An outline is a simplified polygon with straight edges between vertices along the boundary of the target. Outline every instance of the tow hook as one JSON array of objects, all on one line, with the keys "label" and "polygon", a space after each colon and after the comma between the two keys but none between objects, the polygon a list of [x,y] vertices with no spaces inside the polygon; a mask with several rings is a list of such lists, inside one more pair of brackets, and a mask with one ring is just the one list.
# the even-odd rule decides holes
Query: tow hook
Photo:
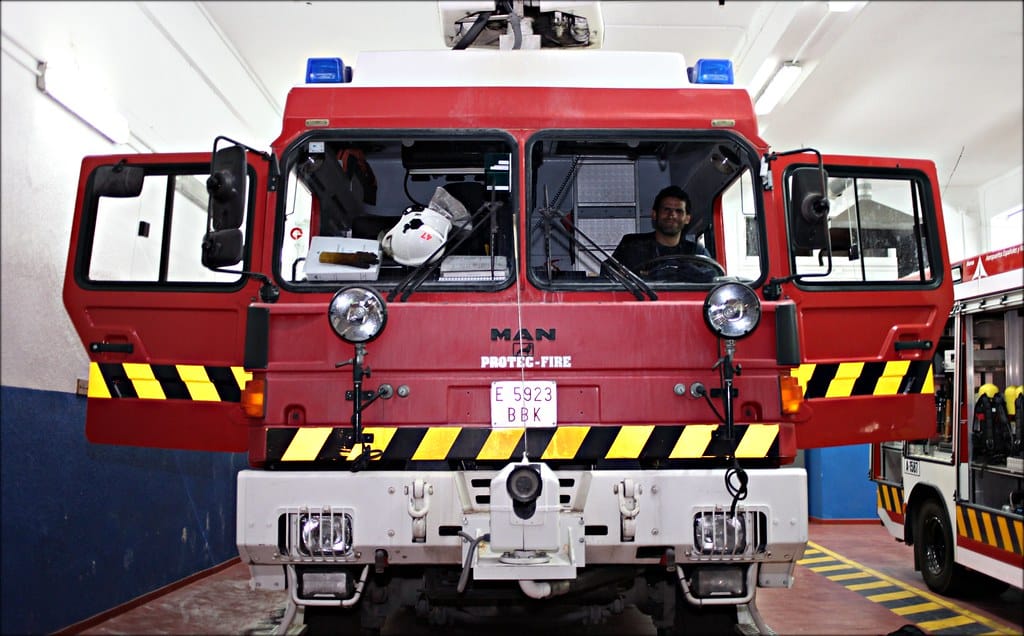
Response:
[{"label": "tow hook", "polygon": [[421,543],[426,541],[426,522],[425,517],[429,511],[430,503],[430,496],[433,492],[433,487],[422,479],[415,479],[410,492],[408,485],[405,492],[410,495],[408,512],[412,520],[412,532],[413,542]]},{"label": "tow hook", "polygon": [[639,514],[639,502],[638,498],[642,493],[642,485],[634,483],[629,477],[614,486],[613,491],[618,495],[621,520],[621,531],[622,541],[634,541],[636,529],[635,517]]}]

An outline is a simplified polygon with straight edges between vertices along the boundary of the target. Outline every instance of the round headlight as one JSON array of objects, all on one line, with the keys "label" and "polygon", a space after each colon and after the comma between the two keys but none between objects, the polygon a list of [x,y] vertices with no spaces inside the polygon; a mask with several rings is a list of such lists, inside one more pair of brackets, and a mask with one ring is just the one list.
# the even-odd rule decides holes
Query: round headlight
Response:
[{"label": "round headlight", "polygon": [[753,290],[744,284],[729,282],[719,285],[710,291],[704,303],[704,319],[709,328],[716,336],[731,339],[743,338],[751,333],[759,322],[761,314],[760,302]]},{"label": "round headlight", "polygon": [[374,290],[361,287],[348,287],[340,290],[335,294],[328,306],[328,319],[332,328],[338,336],[347,342],[355,344],[371,341],[382,332],[387,320],[386,306],[380,295]]}]

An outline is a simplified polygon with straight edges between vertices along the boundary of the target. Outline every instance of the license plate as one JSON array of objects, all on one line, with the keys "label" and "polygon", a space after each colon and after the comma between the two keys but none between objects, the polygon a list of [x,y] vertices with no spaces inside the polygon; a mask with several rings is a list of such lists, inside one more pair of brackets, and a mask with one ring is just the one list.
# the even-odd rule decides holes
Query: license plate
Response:
[{"label": "license plate", "polygon": [[555,427],[557,420],[557,394],[555,381],[493,381],[491,387],[491,411],[493,427]]}]

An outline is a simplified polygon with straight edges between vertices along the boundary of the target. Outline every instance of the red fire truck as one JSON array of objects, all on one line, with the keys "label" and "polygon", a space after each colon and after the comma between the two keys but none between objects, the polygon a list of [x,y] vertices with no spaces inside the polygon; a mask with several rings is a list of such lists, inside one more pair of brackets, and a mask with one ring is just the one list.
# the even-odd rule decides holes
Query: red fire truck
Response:
[{"label": "red fire truck", "polygon": [[[391,613],[409,607],[426,622],[598,621],[631,605],[648,614],[662,634],[730,630],[744,607],[764,631],[754,605],[757,587],[788,587],[807,540],[806,473],[793,464],[798,449],[921,437],[934,425],[931,359],[953,300],[936,171],[928,160],[826,155],[809,148],[775,151],[760,137],[749,94],[732,85],[729,62],[701,60],[689,68],[678,54],[539,49],[365,54],[351,70],[337,59],[310,60],[308,82],[289,91],[281,134],[265,151],[219,136],[211,152],[93,156],[84,158],[64,290],[65,305],[91,357],[86,432],[93,443],[249,453],[251,467],[238,475],[237,544],[257,589],[288,589],[287,623],[302,618],[311,628],[379,630]],[[682,233],[711,254],[664,254],[631,270],[611,256],[622,235],[649,231],[655,194],[670,184],[686,189],[692,218]]]},{"label": "red fire truck", "polygon": [[893,537],[914,547],[914,562],[930,589],[949,596],[977,590],[995,591],[1008,584],[1020,588],[1024,579],[1024,488],[1024,403],[1024,322],[1024,246],[1018,245],[964,260],[952,266],[955,304],[935,353],[936,417],[933,429],[917,439],[872,444],[872,478],[878,486],[878,515]]}]

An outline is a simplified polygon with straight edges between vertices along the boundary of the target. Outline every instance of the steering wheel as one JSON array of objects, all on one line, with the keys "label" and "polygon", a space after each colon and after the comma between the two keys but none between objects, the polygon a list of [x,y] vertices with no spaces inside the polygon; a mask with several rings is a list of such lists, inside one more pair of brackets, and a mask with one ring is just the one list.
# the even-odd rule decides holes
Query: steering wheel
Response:
[{"label": "steering wheel", "polygon": [[643,277],[661,281],[692,282],[710,282],[717,276],[725,276],[726,272],[722,266],[712,258],[698,254],[671,254],[653,258],[638,265],[637,270]]}]

